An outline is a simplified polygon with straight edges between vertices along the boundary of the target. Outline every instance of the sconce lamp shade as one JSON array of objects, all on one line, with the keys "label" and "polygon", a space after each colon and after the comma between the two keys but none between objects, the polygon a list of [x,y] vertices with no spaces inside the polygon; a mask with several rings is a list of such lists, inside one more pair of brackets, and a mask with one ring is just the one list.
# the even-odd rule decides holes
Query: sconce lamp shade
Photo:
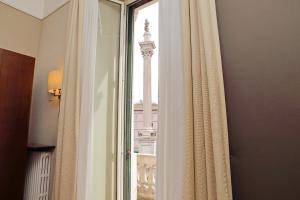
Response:
[{"label": "sconce lamp shade", "polygon": [[63,71],[60,69],[56,70],[54,70],[49,72],[48,77],[48,92],[54,95],[55,96],[59,96],[61,95],[62,81],[63,75]]}]

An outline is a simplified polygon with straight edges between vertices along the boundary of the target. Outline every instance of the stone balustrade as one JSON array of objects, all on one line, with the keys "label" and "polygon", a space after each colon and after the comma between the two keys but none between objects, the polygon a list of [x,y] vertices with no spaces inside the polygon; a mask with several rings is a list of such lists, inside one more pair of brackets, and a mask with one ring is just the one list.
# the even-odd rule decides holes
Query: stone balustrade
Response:
[{"label": "stone balustrade", "polygon": [[155,198],[155,187],[156,167],[156,157],[155,155],[143,154],[137,154],[137,200],[154,200]]}]

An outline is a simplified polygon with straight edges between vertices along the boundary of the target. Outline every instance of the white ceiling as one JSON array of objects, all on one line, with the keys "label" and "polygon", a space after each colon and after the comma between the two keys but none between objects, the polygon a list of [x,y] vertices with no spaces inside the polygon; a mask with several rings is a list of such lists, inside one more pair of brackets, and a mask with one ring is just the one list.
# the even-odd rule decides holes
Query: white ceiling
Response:
[{"label": "white ceiling", "polygon": [[24,12],[37,18],[42,19],[46,17],[55,11],[67,2],[70,0],[0,0],[2,2],[6,4]]}]

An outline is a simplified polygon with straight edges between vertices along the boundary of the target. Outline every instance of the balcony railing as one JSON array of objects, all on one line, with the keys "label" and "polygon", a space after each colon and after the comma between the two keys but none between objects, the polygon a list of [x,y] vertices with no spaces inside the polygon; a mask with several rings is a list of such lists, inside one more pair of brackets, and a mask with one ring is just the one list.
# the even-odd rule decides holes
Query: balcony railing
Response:
[{"label": "balcony railing", "polygon": [[137,200],[154,200],[155,198],[155,187],[156,167],[156,157],[155,155],[141,154],[137,154]]}]

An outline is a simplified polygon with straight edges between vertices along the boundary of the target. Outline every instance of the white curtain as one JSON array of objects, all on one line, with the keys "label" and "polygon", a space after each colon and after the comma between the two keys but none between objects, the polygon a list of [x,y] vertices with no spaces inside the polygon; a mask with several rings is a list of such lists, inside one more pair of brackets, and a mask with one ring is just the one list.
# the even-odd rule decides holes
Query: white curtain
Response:
[{"label": "white curtain", "polygon": [[184,79],[183,75],[184,71],[182,63],[183,63],[182,53],[182,34],[180,22],[181,20],[181,0],[160,0],[159,3],[159,127],[157,149],[157,183],[156,188],[157,200],[177,200],[182,199],[184,174],[184,159],[183,155],[184,143],[184,115],[185,111],[184,102]]},{"label": "white curtain", "polygon": [[215,2],[214,0],[160,0],[160,22],[159,83],[159,120],[157,174],[157,200],[232,200],[227,125],[225,101],[220,49]]},{"label": "white curtain", "polygon": [[98,31],[98,0],[71,0],[70,5],[69,16],[67,49],[65,61],[63,86],[59,119],[58,135],[56,151],[56,162],[54,178],[54,189],[52,199],[57,200],[91,200],[92,188],[92,154],[93,116],[94,94],[94,75],[96,59],[97,29]]}]

